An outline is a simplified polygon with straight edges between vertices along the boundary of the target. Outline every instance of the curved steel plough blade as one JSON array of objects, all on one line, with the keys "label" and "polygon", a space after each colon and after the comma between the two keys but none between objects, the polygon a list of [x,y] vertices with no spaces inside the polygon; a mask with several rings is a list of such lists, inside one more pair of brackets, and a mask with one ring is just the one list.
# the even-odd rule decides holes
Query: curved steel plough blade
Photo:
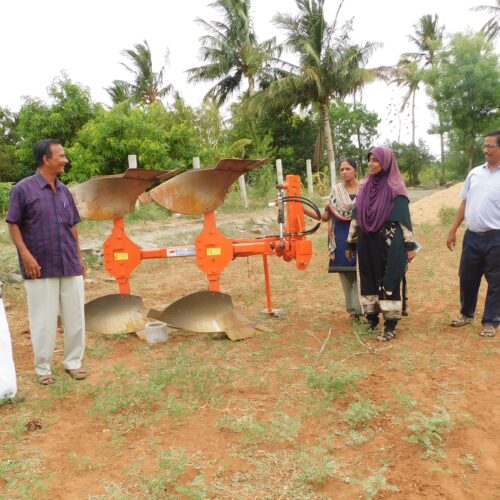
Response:
[{"label": "curved steel plough blade", "polygon": [[107,335],[115,335],[125,333],[132,333],[144,328],[146,323],[146,310],[141,297],[132,295],[120,294],[112,294],[95,299],[85,304],[85,315],[86,329],[92,332]]},{"label": "curved steel plough blade", "polygon": [[139,195],[156,182],[170,178],[178,174],[179,170],[170,171],[143,169],[129,169],[122,174],[94,177],[83,183],[70,187],[79,212],[82,217],[92,220],[107,220],[123,216],[133,211],[135,207],[135,203]]},{"label": "curved steel plough blade", "polygon": [[223,159],[213,168],[198,169],[186,171],[149,191],[150,197],[159,205],[174,212],[186,215],[201,215],[217,209],[222,203],[230,187],[239,176],[266,163],[268,159],[255,160]]},{"label": "curved steel plough blade", "polygon": [[202,333],[224,332],[232,340],[239,340],[254,336],[257,325],[246,318],[234,309],[231,297],[224,293],[209,291],[200,291],[188,295],[171,304],[162,311],[149,311],[148,316],[157,319],[177,328],[190,331]]}]

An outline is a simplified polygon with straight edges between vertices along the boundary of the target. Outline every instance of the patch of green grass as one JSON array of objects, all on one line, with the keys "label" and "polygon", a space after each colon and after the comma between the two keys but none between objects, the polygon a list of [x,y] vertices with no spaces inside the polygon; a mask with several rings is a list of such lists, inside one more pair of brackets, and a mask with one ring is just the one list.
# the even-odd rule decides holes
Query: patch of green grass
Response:
[{"label": "patch of green grass", "polygon": [[339,471],[339,466],[337,462],[324,448],[319,447],[315,447],[304,451],[297,451],[294,456],[300,471],[299,480],[303,482],[317,487],[324,485],[329,477],[333,477]]},{"label": "patch of green grass", "polygon": [[173,213],[168,210],[155,203],[150,203],[143,206],[126,215],[124,219],[126,225],[131,222],[144,221],[149,221],[164,220],[170,217]]},{"label": "patch of green grass", "polygon": [[101,338],[97,338],[95,341],[86,347],[86,354],[89,358],[96,359],[102,359],[106,357],[111,351],[111,347],[109,342]]},{"label": "patch of green grass", "polygon": [[255,421],[252,415],[245,415],[238,417],[227,415],[218,420],[217,424],[219,428],[228,430],[242,435],[242,444],[252,444],[266,442],[294,442],[301,425],[301,419],[282,413],[275,415],[272,421]]},{"label": "patch of green grass", "polygon": [[350,429],[345,435],[346,439],[346,444],[349,446],[358,446],[367,443],[373,439],[373,432],[367,432],[363,433],[358,431],[354,429]]},{"label": "patch of green grass", "polygon": [[168,450],[158,453],[158,463],[153,473],[145,473],[139,470],[139,464],[135,464],[131,471],[128,474],[134,482],[134,488],[140,492],[142,498],[162,499],[174,497],[180,475],[185,471],[189,464],[189,460],[184,449],[173,447]]},{"label": "patch of green grass", "polygon": [[478,467],[476,463],[474,455],[470,453],[469,453],[462,455],[459,459],[459,463],[468,467],[474,473],[478,471]]},{"label": "patch of green grass", "polygon": [[409,417],[409,421],[415,422],[406,427],[411,431],[411,435],[407,439],[410,443],[419,444],[425,449],[423,456],[425,458],[437,457],[444,458],[445,454],[444,450],[438,446],[443,442],[443,434],[450,432],[454,424],[451,415],[443,408],[438,411],[434,412],[429,416],[423,414],[419,412],[413,412]]},{"label": "patch of green grass", "polygon": [[0,460],[0,476],[6,483],[3,487],[2,498],[20,498],[28,500],[34,498],[45,498],[44,492],[47,490],[46,482],[51,478],[44,469],[39,458],[13,458],[10,459]]},{"label": "patch of green grass", "polygon": [[451,207],[441,207],[438,214],[439,220],[442,225],[449,226],[453,221],[455,217],[457,211],[455,208]]},{"label": "patch of green grass", "polygon": [[406,409],[411,409],[415,407],[417,403],[412,397],[411,392],[403,390],[401,385],[392,391],[401,406]]},{"label": "patch of green grass", "polygon": [[381,491],[399,491],[397,487],[393,485],[388,484],[386,476],[387,470],[388,472],[388,467],[384,466],[379,469],[364,480],[358,483],[362,489],[363,496],[366,500],[370,500],[376,498]]},{"label": "patch of green grass", "polygon": [[320,390],[325,398],[331,402],[337,398],[344,396],[350,391],[354,391],[357,387],[358,381],[366,377],[367,374],[359,370],[352,368],[347,368],[339,363],[331,363],[324,367],[313,367],[309,366],[304,368],[307,386],[312,389]]},{"label": "patch of green grass", "polygon": [[351,403],[347,409],[344,414],[344,421],[350,426],[355,428],[364,427],[368,424],[368,422],[378,414],[378,410],[374,403],[370,400],[360,399],[359,401]]}]

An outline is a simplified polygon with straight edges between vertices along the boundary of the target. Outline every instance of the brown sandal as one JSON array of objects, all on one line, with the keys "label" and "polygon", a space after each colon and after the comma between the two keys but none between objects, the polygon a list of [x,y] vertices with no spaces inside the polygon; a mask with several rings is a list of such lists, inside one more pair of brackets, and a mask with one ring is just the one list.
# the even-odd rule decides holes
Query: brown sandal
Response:
[{"label": "brown sandal", "polygon": [[86,378],[87,376],[87,372],[82,368],[78,368],[80,369],[65,369],[65,371],[72,379],[77,380],[82,380]]},{"label": "brown sandal", "polygon": [[490,324],[485,324],[484,326],[483,324],[483,329],[480,333],[479,335],[483,337],[494,337],[496,334],[496,329],[494,325]]},{"label": "brown sandal", "polygon": [[450,322],[450,326],[455,327],[461,327],[472,323],[472,318],[465,316],[461,315],[454,319]]},{"label": "brown sandal", "polygon": [[49,375],[39,375],[38,378],[38,383],[42,385],[50,385],[55,383],[56,381],[55,377],[51,374],[47,374]]}]

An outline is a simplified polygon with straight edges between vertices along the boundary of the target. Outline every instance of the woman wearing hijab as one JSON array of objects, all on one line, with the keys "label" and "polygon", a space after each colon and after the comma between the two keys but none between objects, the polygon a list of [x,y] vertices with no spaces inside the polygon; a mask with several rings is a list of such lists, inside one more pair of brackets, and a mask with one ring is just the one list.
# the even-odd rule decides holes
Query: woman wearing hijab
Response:
[{"label": "woman wearing hijab", "polygon": [[346,257],[350,257],[357,250],[360,280],[361,300],[366,317],[371,328],[375,329],[379,322],[379,314],[382,313],[384,320],[384,331],[377,338],[382,341],[392,340],[396,336],[395,328],[402,314],[402,300],[401,286],[405,276],[407,265],[415,256],[417,245],[413,238],[410,216],[408,192],[392,151],[385,147],[375,147],[368,155],[369,174],[360,187],[347,241]]}]

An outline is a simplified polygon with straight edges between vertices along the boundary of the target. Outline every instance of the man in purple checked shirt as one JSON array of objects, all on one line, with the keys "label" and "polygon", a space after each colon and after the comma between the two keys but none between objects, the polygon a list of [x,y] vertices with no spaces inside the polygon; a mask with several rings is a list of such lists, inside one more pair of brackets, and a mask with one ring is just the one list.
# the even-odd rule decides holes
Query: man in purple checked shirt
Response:
[{"label": "man in purple checked shirt", "polygon": [[30,327],[34,356],[35,371],[40,384],[47,385],[55,382],[51,367],[57,333],[57,316],[60,309],[64,332],[64,349],[63,360],[65,371],[74,379],[81,380],[87,376],[82,364],[85,347],[84,290],[85,268],[79,246],[77,228],[80,218],[70,190],[56,177],[63,173],[68,163],[63,147],[59,141],[46,139],[37,142],[33,148],[37,169],[35,174],[22,180],[13,187],[6,219],[11,237],[18,251],[20,266],[27,294]]}]

